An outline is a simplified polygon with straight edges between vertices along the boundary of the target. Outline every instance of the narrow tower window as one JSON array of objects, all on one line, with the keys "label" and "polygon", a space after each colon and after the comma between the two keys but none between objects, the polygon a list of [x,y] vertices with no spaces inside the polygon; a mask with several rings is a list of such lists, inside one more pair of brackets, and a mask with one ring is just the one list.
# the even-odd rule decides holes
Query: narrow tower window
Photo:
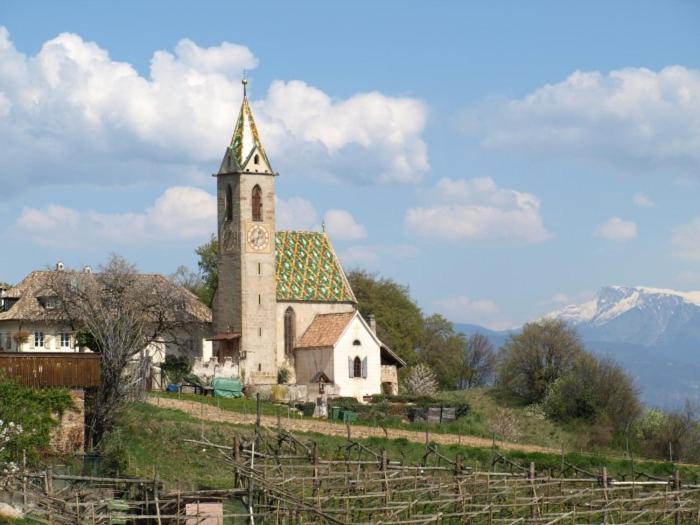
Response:
[{"label": "narrow tower window", "polygon": [[230,184],[226,186],[225,205],[225,221],[233,221],[233,213],[232,204],[233,198],[231,185]]},{"label": "narrow tower window", "polygon": [[259,156],[257,153],[254,157],[254,164],[257,165],[259,164]]},{"label": "narrow tower window", "polygon": [[289,357],[293,354],[293,350],[295,335],[295,312],[291,306],[286,309],[284,316],[284,341],[285,355]]},{"label": "narrow tower window", "polygon": [[252,192],[252,217],[253,221],[262,221],[263,209],[262,197],[262,193],[261,189],[259,185],[254,185]]}]

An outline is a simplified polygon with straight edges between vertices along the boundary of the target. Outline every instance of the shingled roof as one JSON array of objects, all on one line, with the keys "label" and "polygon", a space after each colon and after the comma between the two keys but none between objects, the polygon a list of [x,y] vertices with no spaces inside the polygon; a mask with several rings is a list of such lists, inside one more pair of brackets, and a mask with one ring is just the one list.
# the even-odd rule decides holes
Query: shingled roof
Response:
[{"label": "shingled roof", "polygon": [[318,348],[331,347],[335,345],[344,331],[348,324],[355,317],[356,311],[350,312],[323,314],[317,314],[305,332],[295,345],[296,349],[309,348]]},{"label": "shingled roof", "polygon": [[277,301],[343,302],[356,303],[356,299],[333,249],[325,233],[320,232],[280,231],[275,235],[276,256]]},{"label": "shingled roof", "polygon": [[[14,303],[6,310],[0,310],[0,321],[10,320],[23,321],[35,321],[57,322],[64,321],[61,308],[48,309],[39,301],[52,298],[54,294],[51,290],[51,281],[54,271],[33,271],[19,283],[5,292],[3,299]],[[211,310],[199,301],[196,296],[184,288],[178,287],[183,299],[186,311],[192,316],[192,322],[211,323]],[[138,279],[145,288],[169,285],[173,287],[177,286],[165,277],[158,274],[139,274]]]}]

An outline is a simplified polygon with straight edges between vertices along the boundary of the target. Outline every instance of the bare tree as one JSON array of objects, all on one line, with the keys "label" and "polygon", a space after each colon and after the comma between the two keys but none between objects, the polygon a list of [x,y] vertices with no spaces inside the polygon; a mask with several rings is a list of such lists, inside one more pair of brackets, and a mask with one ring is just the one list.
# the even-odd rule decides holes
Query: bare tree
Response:
[{"label": "bare tree", "polygon": [[487,337],[479,333],[475,333],[467,339],[466,344],[461,348],[460,363],[460,378],[459,382],[461,388],[472,388],[486,385],[492,381],[494,375],[496,364],[496,354],[493,346]]},{"label": "bare tree", "polygon": [[88,423],[88,443],[95,447],[111,429],[117,416],[128,400],[143,394],[147,377],[150,372],[150,357],[147,348],[154,343],[162,345],[181,343],[182,330],[185,326],[200,322],[201,318],[192,308],[189,293],[160,275],[139,275],[135,268],[121,257],[113,255],[98,273],[67,271],[56,271],[52,280],[53,292],[59,300],[65,316],[74,329],[86,332],[94,342],[95,350],[101,354],[101,384],[96,394]]}]

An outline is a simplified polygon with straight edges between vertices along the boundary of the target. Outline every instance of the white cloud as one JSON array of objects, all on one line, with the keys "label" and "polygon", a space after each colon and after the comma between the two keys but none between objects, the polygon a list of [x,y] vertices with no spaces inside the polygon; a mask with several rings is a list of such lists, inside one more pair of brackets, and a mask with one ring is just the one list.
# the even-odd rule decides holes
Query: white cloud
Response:
[{"label": "white cloud", "polygon": [[356,222],[353,216],[347,210],[333,209],[329,209],[325,214],[324,219],[327,233],[331,238],[339,240],[358,240],[366,237],[366,230],[364,226]]},{"label": "white cloud", "polygon": [[25,208],[17,219],[16,225],[19,231],[41,245],[84,249],[92,245],[102,246],[115,244],[126,245],[140,244],[154,241],[163,242],[173,242],[196,239],[202,240],[208,237],[216,228],[216,198],[203,190],[191,187],[173,187],[166,190],[155,202],[153,206],[140,213],[123,213],[107,214],[94,211],[80,211],[56,205],[49,206],[45,209]]},{"label": "white cloud", "polygon": [[406,211],[405,223],[408,230],[419,236],[436,239],[455,240],[512,240],[524,242],[540,242],[550,237],[542,222],[539,199],[535,195],[510,189],[499,188],[493,179],[487,177],[455,180],[444,177],[431,193],[436,203],[430,206],[412,208]]},{"label": "white cloud", "polygon": [[[148,76],[143,76],[129,63],[112,60],[107,51],[75,34],[63,33],[45,43],[36,55],[28,56],[16,50],[5,27],[0,26],[0,151],[1,177],[6,192],[12,183],[15,189],[38,183],[85,181],[96,184],[122,184],[144,179],[190,180],[193,169],[215,171],[229,139],[240,103],[242,70],[255,68],[258,60],[247,47],[226,42],[204,49],[187,39],[179,41],[172,52],[161,50],[154,52]],[[426,146],[421,137],[426,122],[426,108],[416,99],[391,97],[377,92],[357,94],[343,100],[334,100],[318,89],[299,81],[274,81],[264,99],[254,102],[260,132],[274,167],[304,176],[336,176],[352,182],[414,183],[429,169]]]},{"label": "white cloud", "polygon": [[700,167],[700,71],[680,66],[670,66],[657,71],[641,68],[626,68],[605,73],[576,71],[562,82],[541,86],[523,98],[495,102],[468,117],[470,130],[480,136],[485,147],[513,149],[535,154],[568,156],[575,155],[596,160],[605,160],[628,171],[637,171],[652,168],[675,169],[682,173],[696,173]]},{"label": "white cloud", "polygon": [[460,295],[435,301],[434,306],[436,311],[454,322],[477,324],[494,329],[504,329],[509,327],[510,323],[502,318],[500,311],[497,305],[494,301],[487,299],[473,299]]},{"label": "white cloud", "polygon": [[674,248],[674,256],[680,259],[696,262],[700,260],[700,217],[695,217],[690,223],[677,226],[672,230],[671,243]]},{"label": "white cloud", "polygon": [[320,225],[318,221],[318,215],[315,208],[312,203],[305,199],[298,197],[293,197],[285,199],[276,196],[276,210],[275,210],[277,226],[278,230],[320,230]]},{"label": "white cloud", "polygon": [[639,193],[635,193],[633,196],[633,202],[636,206],[644,208],[651,208],[656,207],[654,203],[650,198],[643,194]]},{"label": "white cloud", "polygon": [[599,226],[595,232],[595,236],[615,241],[627,241],[637,237],[637,227],[634,222],[624,220],[618,217],[613,217]]}]

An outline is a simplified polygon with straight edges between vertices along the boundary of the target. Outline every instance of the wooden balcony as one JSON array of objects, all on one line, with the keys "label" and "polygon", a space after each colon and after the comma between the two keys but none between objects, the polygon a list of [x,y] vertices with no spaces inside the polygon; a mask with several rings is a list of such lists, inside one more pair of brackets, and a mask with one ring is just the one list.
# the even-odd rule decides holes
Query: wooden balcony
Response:
[{"label": "wooden balcony", "polygon": [[13,353],[0,353],[0,374],[7,377],[16,378],[24,385],[35,388],[57,387],[74,388],[95,388],[100,386],[100,354],[89,353],[11,352]]}]

